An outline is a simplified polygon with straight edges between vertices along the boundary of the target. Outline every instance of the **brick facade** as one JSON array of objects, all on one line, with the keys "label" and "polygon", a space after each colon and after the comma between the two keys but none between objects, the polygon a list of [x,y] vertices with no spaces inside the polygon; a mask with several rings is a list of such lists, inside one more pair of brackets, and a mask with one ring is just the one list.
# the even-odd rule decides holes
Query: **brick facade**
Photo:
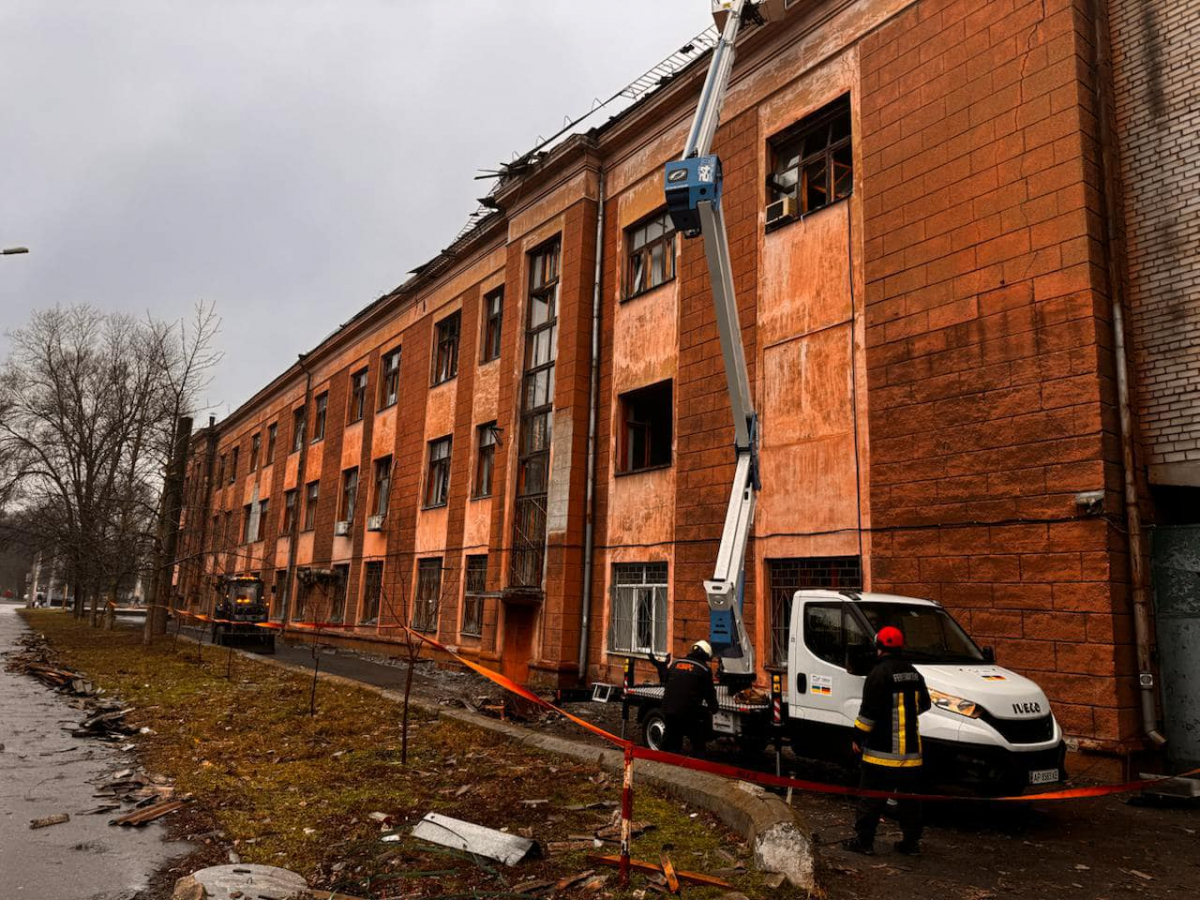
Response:
[{"label": "brick facade", "polygon": [[[1121,523],[1121,474],[1096,118],[1096,32],[1086,7],[1064,0],[814,2],[746,36],[716,143],[725,171],[725,211],[743,339],[761,420],[764,484],[746,569],[746,620],[761,666],[774,635],[771,572],[860,571],[864,588],[939,599],[1005,665],[1030,674],[1045,687],[1068,734],[1116,751],[1137,741],[1126,549]],[[631,228],[662,209],[661,165],[677,154],[705,70],[701,60],[604,128],[573,137],[503,181],[492,195],[500,209],[407,282],[370,306],[194,445],[185,557],[204,542],[194,525],[249,501],[255,480],[268,477],[273,525],[261,548],[205,546],[204,566],[180,567],[181,594],[201,603],[203,578],[225,571],[300,569],[350,564],[347,641],[395,641],[387,626],[409,616],[419,559],[442,560],[438,637],[517,677],[546,684],[574,683],[584,616],[587,679],[614,679],[624,663],[614,603],[617,566],[666,573],[663,646],[677,655],[709,630],[702,581],[711,574],[733,473],[732,424],[702,245],[675,238],[675,278],[630,297],[625,290]],[[562,246],[544,580],[541,592],[517,592],[510,583],[531,254],[553,239]],[[850,99],[854,175],[849,194],[779,229],[764,228],[768,175],[777,136],[842,96]],[[624,394],[668,380],[673,391],[671,464],[632,472],[620,470]],[[359,515],[347,540],[332,535],[342,469],[359,465],[359,510],[371,505],[375,460],[395,458],[386,529],[368,534]],[[224,456],[274,420],[280,425],[273,465],[211,491],[200,487],[212,435]],[[371,398],[378,397],[382,354],[402,346],[400,402],[345,425],[350,374],[368,366]],[[600,294],[592,581],[584,585],[593,292]],[[321,502],[315,532],[281,536],[283,491],[320,478]],[[303,475],[291,444],[291,410],[328,391],[327,437],[307,447]],[[459,633],[467,555],[488,553],[482,636]],[[429,440],[453,435],[449,501],[445,508],[423,509]],[[462,316],[458,376],[431,387],[436,324],[457,309]],[[473,497],[478,425],[494,420],[499,428],[491,497]],[[500,358],[481,363],[482,297],[505,289]],[[386,599],[377,623],[361,622],[363,575],[370,562],[383,562]],[[1077,494],[1100,491],[1101,515],[1078,504]]]}]

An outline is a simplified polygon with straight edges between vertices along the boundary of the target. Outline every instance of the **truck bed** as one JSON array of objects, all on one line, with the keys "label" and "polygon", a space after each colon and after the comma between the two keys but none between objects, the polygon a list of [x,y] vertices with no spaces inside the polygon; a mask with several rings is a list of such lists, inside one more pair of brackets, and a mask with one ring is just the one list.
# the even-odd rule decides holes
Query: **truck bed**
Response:
[{"label": "truck bed", "polygon": [[[749,702],[734,700],[734,693],[727,686],[717,685],[716,689],[719,709],[723,712],[733,713],[742,715],[764,713],[769,713],[771,709],[770,697],[764,694],[761,701]],[[649,700],[662,701],[665,689],[662,685],[647,683],[632,686],[629,691],[630,698],[641,700]]]}]

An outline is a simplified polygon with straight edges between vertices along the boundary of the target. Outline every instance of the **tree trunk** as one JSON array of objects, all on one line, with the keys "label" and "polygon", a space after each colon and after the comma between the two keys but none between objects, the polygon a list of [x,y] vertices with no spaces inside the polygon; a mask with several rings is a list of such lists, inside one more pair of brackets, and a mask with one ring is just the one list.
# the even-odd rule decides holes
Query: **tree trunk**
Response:
[{"label": "tree trunk", "polygon": [[142,642],[149,645],[155,635],[165,634],[172,586],[172,573],[177,551],[187,453],[192,431],[192,418],[184,416],[179,418],[176,426],[171,457],[163,490],[154,564],[151,580],[151,589]]}]

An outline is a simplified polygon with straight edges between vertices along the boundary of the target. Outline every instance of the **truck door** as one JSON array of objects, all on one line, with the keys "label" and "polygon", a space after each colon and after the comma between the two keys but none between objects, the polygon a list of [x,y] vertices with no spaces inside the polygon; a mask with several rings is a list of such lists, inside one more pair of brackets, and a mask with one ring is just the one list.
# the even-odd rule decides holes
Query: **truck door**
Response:
[{"label": "truck door", "polygon": [[847,602],[821,599],[804,601],[798,596],[793,603],[792,631],[789,640],[789,678],[788,693],[790,716],[851,728],[860,705],[864,675],[850,674],[851,661],[871,652],[871,639]]}]

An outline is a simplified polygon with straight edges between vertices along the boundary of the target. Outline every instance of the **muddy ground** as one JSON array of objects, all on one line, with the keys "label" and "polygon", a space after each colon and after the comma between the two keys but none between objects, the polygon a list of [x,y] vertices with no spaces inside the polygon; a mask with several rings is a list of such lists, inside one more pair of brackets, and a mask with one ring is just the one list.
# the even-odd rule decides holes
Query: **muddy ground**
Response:
[{"label": "muddy ground", "polygon": [[[926,806],[927,831],[924,855],[916,861],[892,852],[891,845],[900,835],[890,822],[880,828],[877,857],[865,858],[841,850],[840,841],[851,834],[854,801],[824,795],[795,795],[793,803],[821,838],[821,882],[831,900],[892,900],[933,896],[969,900],[1012,898],[1035,900],[1050,896],[1086,898],[1144,898],[1194,897],[1200,887],[1200,809],[1145,806],[1138,794],[1067,802],[1037,801],[1011,808],[989,803],[959,801]],[[413,690],[428,699],[454,704],[467,700],[472,706],[499,704],[501,695],[493,685],[472,674],[444,669],[427,662],[419,664]],[[404,662],[325,647],[321,656],[321,669],[394,689],[403,683]],[[854,773],[826,763],[794,758],[787,753],[784,766],[797,777],[843,784],[853,783]],[[569,703],[565,708],[617,734],[621,730],[619,704]],[[598,741],[561,717],[535,717],[524,724],[581,740]],[[312,667],[312,646],[279,645],[279,659]],[[732,744],[720,741],[711,749],[715,759],[742,765],[748,763]],[[773,758],[765,755],[756,765],[767,770],[773,766]],[[629,735],[636,735],[636,722],[629,722]]]}]

